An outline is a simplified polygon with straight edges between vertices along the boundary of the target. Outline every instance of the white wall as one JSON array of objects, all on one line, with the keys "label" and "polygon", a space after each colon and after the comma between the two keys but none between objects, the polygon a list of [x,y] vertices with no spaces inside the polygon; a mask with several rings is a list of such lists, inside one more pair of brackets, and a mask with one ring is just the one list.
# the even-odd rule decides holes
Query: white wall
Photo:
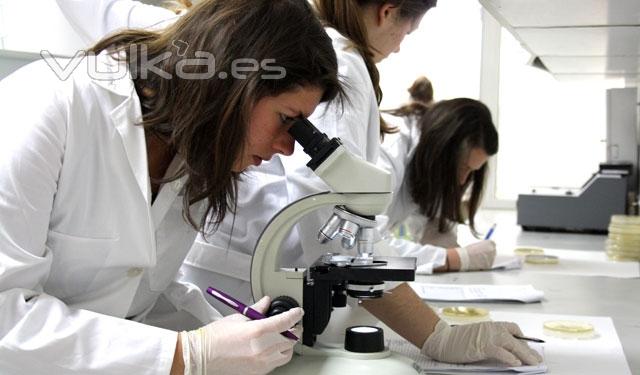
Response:
[{"label": "white wall", "polygon": [[384,95],[381,108],[386,109],[397,107],[408,99],[407,89],[419,75],[425,75],[432,81],[436,100],[458,97],[468,97],[477,99],[479,95],[481,39],[481,8],[476,0],[455,0],[453,1],[440,1],[437,6],[427,12],[418,30],[408,36],[402,44],[400,52],[392,55],[378,65],[381,77],[381,85]]},{"label": "white wall", "polygon": [[65,19],[54,0],[0,0],[0,49],[38,53],[45,48],[55,54],[73,56],[76,50],[83,48],[84,44]]}]

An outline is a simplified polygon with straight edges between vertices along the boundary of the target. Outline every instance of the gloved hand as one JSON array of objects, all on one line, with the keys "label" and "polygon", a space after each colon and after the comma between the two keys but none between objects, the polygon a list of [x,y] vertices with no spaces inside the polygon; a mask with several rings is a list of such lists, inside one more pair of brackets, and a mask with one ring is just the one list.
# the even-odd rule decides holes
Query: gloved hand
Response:
[{"label": "gloved hand", "polygon": [[460,248],[455,248],[460,258],[460,271],[482,270],[486,270],[491,268],[496,255],[496,244],[491,240],[485,240]]},{"label": "gloved hand", "polygon": [[[211,323],[195,331],[181,332],[181,337],[185,367],[185,375],[216,374],[265,374],[289,362],[293,353],[293,347],[296,342],[283,336],[279,333],[289,329],[302,319],[303,313],[302,308],[294,308],[284,313],[261,320],[252,321],[240,314],[231,315]],[[263,313],[269,308],[270,298],[264,297],[250,308]]]},{"label": "gloved hand", "polygon": [[524,336],[517,324],[508,322],[484,322],[455,326],[450,326],[440,319],[433,332],[427,339],[423,345],[421,352],[431,358],[442,362],[457,363],[469,363],[491,358],[496,359],[511,366],[535,365],[543,361],[541,356],[527,345],[525,341],[514,338],[513,335]]}]

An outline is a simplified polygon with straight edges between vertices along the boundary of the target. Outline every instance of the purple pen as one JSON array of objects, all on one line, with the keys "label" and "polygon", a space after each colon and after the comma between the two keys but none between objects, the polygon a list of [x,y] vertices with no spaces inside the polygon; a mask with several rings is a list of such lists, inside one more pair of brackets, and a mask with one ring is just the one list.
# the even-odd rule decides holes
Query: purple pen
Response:
[{"label": "purple pen", "polygon": [[[264,319],[267,317],[262,314],[239,301],[225,293],[212,287],[207,287],[207,293],[238,312],[252,320],[257,320]],[[298,337],[289,331],[280,332],[283,336],[293,340],[298,341]]]}]

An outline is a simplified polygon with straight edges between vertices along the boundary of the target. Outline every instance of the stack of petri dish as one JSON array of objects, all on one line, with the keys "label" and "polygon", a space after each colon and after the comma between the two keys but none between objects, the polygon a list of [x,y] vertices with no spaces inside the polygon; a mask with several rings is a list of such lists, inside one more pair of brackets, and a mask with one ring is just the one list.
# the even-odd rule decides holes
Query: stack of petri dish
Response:
[{"label": "stack of petri dish", "polygon": [[640,216],[613,215],[608,229],[609,233],[606,243],[606,251],[609,259],[619,261],[640,261]]}]

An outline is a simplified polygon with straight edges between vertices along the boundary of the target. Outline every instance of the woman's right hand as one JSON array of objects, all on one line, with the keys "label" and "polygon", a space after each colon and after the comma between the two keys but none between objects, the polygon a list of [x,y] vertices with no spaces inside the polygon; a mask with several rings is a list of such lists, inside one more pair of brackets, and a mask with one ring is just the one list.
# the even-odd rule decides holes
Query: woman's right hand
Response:
[{"label": "woman's right hand", "polygon": [[536,365],[542,362],[542,358],[537,352],[533,350],[523,341],[515,338],[514,335],[524,336],[517,324],[508,322],[484,322],[455,326],[450,326],[441,319],[423,345],[421,352],[427,356],[438,361],[452,363],[469,363],[487,359],[496,359],[511,366]]},{"label": "woman's right hand", "polygon": [[[240,314],[231,315],[211,323],[197,330],[181,333],[181,341],[185,366],[185,374],[265,374],[280,366],[288,363],[291,359],[296,341],[283,337],[280,333],[289,329],[302,319],[303,312],[302,308],[295,308],[281,314],[260,320],[251,320]],[[269,297],[264,297],[250,308],[263,313],[268,309],[270,302]]]},{"label": "woman's right hand", "polygon": [[460,271],[488,270],[492,267],[496,254],[496,245],[494,241],[490,240],[484,240],[461,248],[456,248],[456,250],[460,259]]}]

